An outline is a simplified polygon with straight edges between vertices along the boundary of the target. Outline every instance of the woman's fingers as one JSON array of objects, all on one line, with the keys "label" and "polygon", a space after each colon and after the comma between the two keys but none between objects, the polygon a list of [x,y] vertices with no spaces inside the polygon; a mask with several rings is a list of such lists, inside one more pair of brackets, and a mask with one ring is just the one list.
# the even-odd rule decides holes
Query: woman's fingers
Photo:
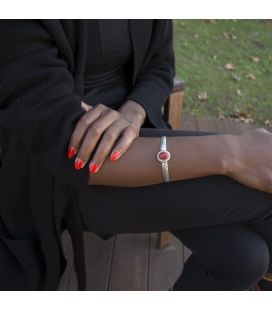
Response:
[{"label": "woman's fingers", "polygon": [[114,148],[111,154],[110,160],[113,161],[115,161],[119,159],[128,149],[131,145],[134,140],[139,136],[139,129],[132,125],[128,125],[130,126],[126,127],[120,139]]},{"label": "woman's fingers", "polygon": [[113,146],[119,138],[122,133],[127,126],[128,125],[126,121],[122,120],[118,120],[109,127],[104,134],[101,140],[89,165],[89,169],[91,173],[95,173],[99,170],[106,159],[108,157]]},{"label": "woman's fingers", "polygon": [[94,150],[105,130],[115,122],[119,118],[119,114],[116,110],[107,109],[106,113],[102,113],[99,118],[94,121],[88,128],[85,134],[78,151],[77,156],[75,160],[75,168],[80,169],[84,167],[86,163],[89,159]]},{"label": "woman's fingers", "polygon": [[96,173],[101,167],[103,163],[109,154],[114,144],[117,140],[121,133],[122,134],[119,140],[116,144],[111,154],[110,159],[111,161],[115,161],[121,157],[127,150],[138,135],[138,129],[130,124],[129,127],[126,121],[123,127],[119,122],[115,129],[110,127],[107,133],[105,133],[95,153],[89,166],[90,173]]},{"label": "woman's fingers", "polygon": [[[128,149],[134,140],[139,134],[140,128],[131,124],[116,111],[102,104],[98,104],[93,107],[86,104],[85,102],[81,102],[82,107],[86,112],[78,122],[71,137],[69,145],[68,157],[71,158],[76,154],[75,163],[75,168],[80,169],[84,167],[90,158],[92,156],[92,160],[89,166],[90,173],[96,173],[101,167],[108,155],[112,161],[115,161],[121,157]],[[93,155],[95,149],[95,154]]]},{"label": "woman's fingers", "polygon": [[86,132],[91,124],[103,114],[103,111],[105,114],[106,109],[109,109],[107,107],[101,104],[99,104],[94,107],[90,109],[81,117],[77,123],[73,132],[69,143],[68,152],[68,157],[71,158],[78,152],[81,144],[86,133]]}]

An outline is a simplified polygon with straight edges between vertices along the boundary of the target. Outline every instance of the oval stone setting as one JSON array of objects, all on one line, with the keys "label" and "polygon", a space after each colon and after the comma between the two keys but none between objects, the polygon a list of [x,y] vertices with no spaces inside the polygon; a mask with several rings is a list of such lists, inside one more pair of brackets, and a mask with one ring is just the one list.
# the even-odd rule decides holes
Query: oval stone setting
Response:
[{"label": "oval stone setting", "polygon": [[170,157],[170,153],[167,151],[160,151],[157,156],[158,160],[162,162],[165,162],[169,160],[171,156]]}]

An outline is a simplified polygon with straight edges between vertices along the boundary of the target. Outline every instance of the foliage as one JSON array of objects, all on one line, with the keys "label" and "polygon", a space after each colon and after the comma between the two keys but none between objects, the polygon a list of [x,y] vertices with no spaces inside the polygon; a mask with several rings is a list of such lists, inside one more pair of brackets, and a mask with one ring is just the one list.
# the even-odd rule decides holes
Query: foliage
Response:
[{"label": "foliage", "polygon": [[177,77],[186,81],[184,110],[200,115],[210,115],[224,118],[235,117],[247,122],[254,122],[261,125],[271,126],[272,116],[272,94],[271,90],[272,82],[272,23],[264,20],[174,20],[174,43]]}]

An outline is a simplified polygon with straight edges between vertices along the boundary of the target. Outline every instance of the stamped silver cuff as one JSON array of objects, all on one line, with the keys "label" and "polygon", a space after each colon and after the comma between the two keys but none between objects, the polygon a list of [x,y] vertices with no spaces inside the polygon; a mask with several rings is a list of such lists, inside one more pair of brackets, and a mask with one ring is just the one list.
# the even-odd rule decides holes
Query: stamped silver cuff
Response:
[{"label": "stamped silver cuff", "polygon": [[161,161],[163,179],[164,179],[165,182],[169,182],[169,178],[168,161],[170,160],[171,156],[170,152],[168,151],[167,150],[166,136],[161,136],[160,145],[160,150],[157,155],[157,158],[160,163]]}]

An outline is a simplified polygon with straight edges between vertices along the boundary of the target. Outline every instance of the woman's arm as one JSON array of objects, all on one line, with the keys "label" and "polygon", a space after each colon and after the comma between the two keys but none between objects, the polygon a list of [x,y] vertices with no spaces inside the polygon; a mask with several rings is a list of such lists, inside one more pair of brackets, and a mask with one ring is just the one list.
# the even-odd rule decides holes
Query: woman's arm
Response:
[{"label": "woman's arm", "polygon": [[[171,154],[171,158],[168,163],[170,178],[171,181],[181,180],[213,175],[223,175],[228,176],[241,183],[252,188],[270,193],[272,193],[272,134],[263,129],[257,129],[238,135],[231,135],[227,134],[217,135],[186,137],[167,137],[167,143],[168,149]],[[89,180],[89,185],[102,185],[130,187],[151,185],[163,182],[161,170],[161,164],[157,161],[156,156],[159,149],[160,137],[138,137],[134,141],[129,150],[114,164],[107,159],[97,174],[90,175]]]},{"label": "woman's arm", "polygon": [[[173,44],[173,27],[172,20],[154,20],[153,25],[154,31],[153,35],[159,38],[152,54],[149,59],[145,59],[145,66],[141,70],[137,76],[135,84],[132,90],[126,98],[126,100],[132,100],[144,108],[147,117],[155,127],[160,123],[162,123],[162,116],[161,109],[169,96],[173,88],[173,80],[175,76],[175,60]],[[160,23],[161,27],[157,27]],[[159,32],[161,33],[154,33]]]},{"label": "woman's arm", "polygon": [[[223,174],[225,169],[225,155],[227,152],[230,136],[226,135],[212,135],[208,136],[183,137],[167,137],[167,148],[171,154],[171,158],[168,163],[169,175],[171,181],[194,178],[204,176],[216,174]],[[90,175],[89,182],[90,185],[105,185],[130,187],[150,185],[164,182],[162,176],[161,165],[157,160],[156,156],[159,150],[160,144],[160,137],[137,137],[134,141],[128,151],[114,163],[107,159],[101,168],[96,174]]]}]

